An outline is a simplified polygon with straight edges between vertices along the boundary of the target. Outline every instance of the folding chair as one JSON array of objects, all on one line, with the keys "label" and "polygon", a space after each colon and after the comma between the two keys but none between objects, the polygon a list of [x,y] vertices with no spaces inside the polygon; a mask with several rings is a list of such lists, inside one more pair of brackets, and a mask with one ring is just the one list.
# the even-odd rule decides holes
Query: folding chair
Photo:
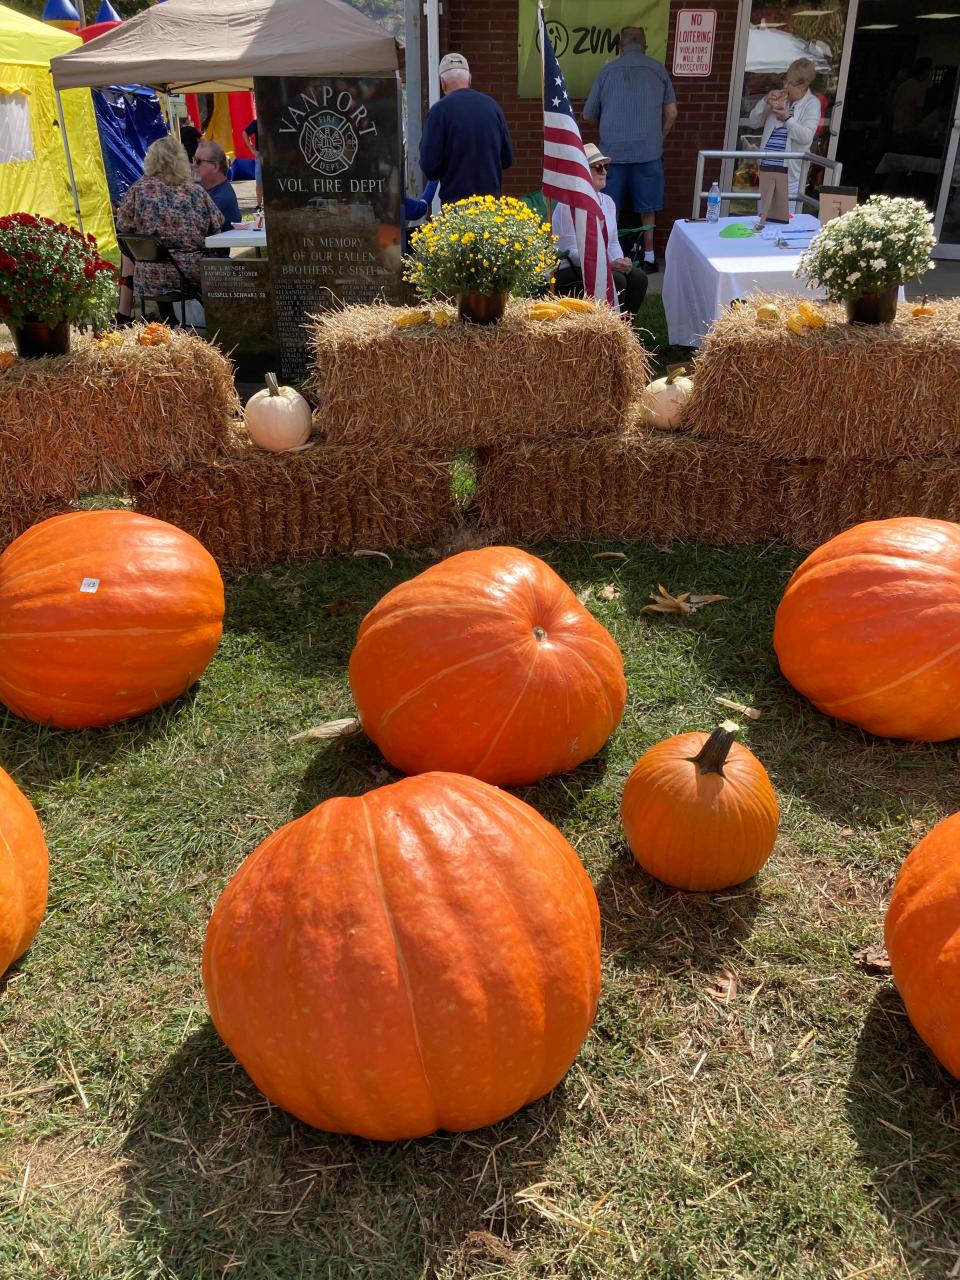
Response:
[{"label": "folding chair", "polygon": [[161,291],[156,293],[134,294],[134,309],[138,296],[141,301],[141,312],[145,317],[145,303],[151,300],[157,303],[161,316],[167,321],[173,317],[173,303],[181,303],[181,324],[186,324],[186,304],[188,300],[199,300],[202,296],[198,287],[185,277],[178,263],[158,237],[125,233],[117,235],[117,242],[122,253],[133,262],[155,264],[162,263],[174,265],[179,281],[179,287],[172,290]]}]

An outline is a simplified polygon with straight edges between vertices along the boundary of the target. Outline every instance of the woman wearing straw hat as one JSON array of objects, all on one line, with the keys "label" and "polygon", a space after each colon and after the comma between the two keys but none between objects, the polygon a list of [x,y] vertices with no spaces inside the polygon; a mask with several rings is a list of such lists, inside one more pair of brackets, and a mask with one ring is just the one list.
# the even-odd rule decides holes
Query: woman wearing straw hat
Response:
[{"label": "woman wearing straw hat", "polygon": [[[610,160],[594,143],[587,143],[584,148],[594,186],[598,193],[606,224],[608,257],[622,311],[632,320],[635,316],[646,294],[648,282],[646,274],[628,257],[624,255],[618,236],[616,205],[604,192]],[[552,221],[553,231],[558,240],[557,250],[564,262],[556,272],[556,289],[559,294],[583,294],[584,286],[572,212],[568,204],[558,203],[555,207]]]}]

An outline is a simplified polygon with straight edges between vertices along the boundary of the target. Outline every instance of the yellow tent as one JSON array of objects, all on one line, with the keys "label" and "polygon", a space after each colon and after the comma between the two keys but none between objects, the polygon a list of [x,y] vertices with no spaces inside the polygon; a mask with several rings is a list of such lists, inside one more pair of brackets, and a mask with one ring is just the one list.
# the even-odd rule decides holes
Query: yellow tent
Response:
[{"label": "yellow tent", "polygon": [[[76,217],[50,68],[50,59],[83,44],[79,37],[20,14],[0,4],[0,214],[23,211],[76,225]],[[117,247],[91,92],[87,89],[75,89],[62,92],[63,111],[84,231],[95,234],[101,253],[112,253]]]}]

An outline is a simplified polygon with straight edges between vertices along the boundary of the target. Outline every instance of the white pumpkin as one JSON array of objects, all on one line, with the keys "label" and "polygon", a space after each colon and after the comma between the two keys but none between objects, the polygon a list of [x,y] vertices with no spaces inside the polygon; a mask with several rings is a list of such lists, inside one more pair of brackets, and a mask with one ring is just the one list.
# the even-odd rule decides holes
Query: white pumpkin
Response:
[{"label": "white pumpkin", "polygon": [[255,444],[268,451],[283,451],[303,445],[311,434],[312,418],[310,405],[295,389],[288,386],[278,386],[276,374],[266,373],[266,387],[249,398],[244,409],[244,419],[249,435]]},{"label": "white pumpkin", "polygon": [[648,425],[662,429],[673,429],[677,424],[684,404],[692,392],[694,384],[686,366],[682,366],[665,377],[656,380],[647,385],[641,396],[641,413],[643,421]]}]

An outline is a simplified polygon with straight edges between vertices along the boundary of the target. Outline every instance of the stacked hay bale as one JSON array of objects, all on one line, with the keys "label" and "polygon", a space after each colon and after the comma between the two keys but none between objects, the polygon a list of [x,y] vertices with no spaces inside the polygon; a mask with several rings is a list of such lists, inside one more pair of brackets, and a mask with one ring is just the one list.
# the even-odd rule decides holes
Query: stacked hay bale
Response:
[{"label": "stacked hay bale", "polygon": [[758,298],[724,313],[711,330],[696,363],[695,387],[681,418],[682,429],[699,442],[752,454],[772,472],[779,515],[773,533],[800,547],[814,547],[858,521],[908,515],[960,520],[960,325],[956,299],[934,303],[932,315],[913,316],[911,306],[902,304],[893,325],[849,326],[840,307],[825,307],[826,327],[793,334],[784,324],[766,325],[757,320],[757,305],[771,301],[785,318],[793,308],[791,298]]},{"label": "stacked hay bale", "polygon": [[83,494],[123,492],[128,477],[149,469],[186,467],[216,456],[224,446],[239,409],[230,363],[216,348],[189,335],[173,332],[163,345],[140,345],[141,330],[130,330],[121,343],[81,335],[68,355],[14,361],[0,372],[0,546],[39,520],[69,509]]},{"label": "stacked hay bale", "polygon": [[436,537],[453,517],[448,460],[441,453],[410,446],[379,447],[371,444],[325,445],[316,439],[304,449],[269,454],[251,444],[243,428],[238,428],[221,457],[180,472],[159,471],[137,477],[131,485],[137,509],[176,524],[199,539],[223,567],[241,568],[350,550],[419,545]]}]

